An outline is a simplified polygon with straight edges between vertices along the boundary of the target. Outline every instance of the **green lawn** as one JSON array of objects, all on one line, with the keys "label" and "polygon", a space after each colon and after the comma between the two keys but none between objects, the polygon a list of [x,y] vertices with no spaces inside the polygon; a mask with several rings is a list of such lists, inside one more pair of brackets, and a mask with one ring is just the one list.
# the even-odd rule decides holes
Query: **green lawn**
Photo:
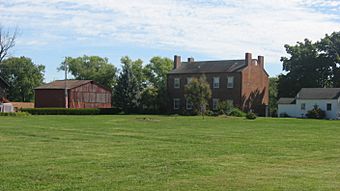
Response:
[{"label": "green lawn", "polygon": [[0,191],[16,190],[133,190],[236,190],[340,190],[340,121],[285,119],[266,119],[262,118],[252,121],[241,118],[220,118],[145,116],[134,116],[42,116],[20,117],[0,117]]}]

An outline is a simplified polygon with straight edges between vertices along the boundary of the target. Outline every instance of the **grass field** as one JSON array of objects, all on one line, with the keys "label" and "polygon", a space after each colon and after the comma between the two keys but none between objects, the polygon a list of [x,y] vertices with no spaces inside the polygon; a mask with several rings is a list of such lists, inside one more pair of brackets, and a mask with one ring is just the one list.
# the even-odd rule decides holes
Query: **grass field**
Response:
[{"label": "grass field", "polygon": [[340,121],[326,121],[290,119],[259,119],[251,121],[240,118],[214,118],[151,116],[33,116],[29,117],[0,117],[0,190],[6,191],[15,190],[131,190],[258,190],[340,190]]}]

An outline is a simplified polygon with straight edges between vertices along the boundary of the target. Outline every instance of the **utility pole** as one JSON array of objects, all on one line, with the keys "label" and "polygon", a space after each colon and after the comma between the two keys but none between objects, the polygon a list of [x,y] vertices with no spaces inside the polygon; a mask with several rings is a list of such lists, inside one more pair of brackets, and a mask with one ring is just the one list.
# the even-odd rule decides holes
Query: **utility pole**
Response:
[{"label": "utility pole", "polygon": [[65,108],[68,108],[68,97],[67,82],[67,63],[66,58],[64,62],[65,76],[65,81],[64,79],[65,85]]}]

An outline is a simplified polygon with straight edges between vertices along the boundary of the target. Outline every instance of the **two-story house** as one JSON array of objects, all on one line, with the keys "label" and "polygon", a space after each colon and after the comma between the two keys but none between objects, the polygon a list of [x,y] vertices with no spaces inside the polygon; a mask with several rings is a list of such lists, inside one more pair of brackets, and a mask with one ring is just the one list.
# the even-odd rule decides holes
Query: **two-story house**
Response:
[{"label": "two-story house", "polygon": [[185,85],[193,78],[198,78],[202,75],[206,76],[207,81],[210,85],[212,92],[212,97],[209,101],[209,108],[216,111],[219,101],[229,101],[230,103],[246,112],[253,111],[259,115],[263,116],[267,115],[268,111],[269,94],[268,91],[269,84],[268,75],[264,68],[264,57],[259,55],[257,59],[253,59],[251,53],[245,53],[245,59],[235,60],[203,61],[196,61],[192,58],[188,58],[187,62],[182,62],[180,56],[174,56],[174,68],[168,75],[167,81],[168,93],[170,101],[169,106],[170,112],[175,113],[181,112],[184,110],[191,110],[191,103],[188,103],[185,97]]}]

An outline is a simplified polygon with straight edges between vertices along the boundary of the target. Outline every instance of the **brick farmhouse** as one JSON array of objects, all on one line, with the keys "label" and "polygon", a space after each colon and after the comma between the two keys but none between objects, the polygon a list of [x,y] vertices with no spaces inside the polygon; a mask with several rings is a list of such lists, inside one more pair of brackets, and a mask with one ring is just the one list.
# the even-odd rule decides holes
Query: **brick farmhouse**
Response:
[{"label": "brick farmhouse", "polygon": [[[94,108],[111,108],[111,100],[112,94],[111,90],[107,88],[102,86],[91,80],[58,80],[35,88],[35,107],[38,108]],[[68,93],[68,97],[65,97],[65,86]]]},{"label": "brick farmhouse", "polygon": [[245,59],[235,60],[202,61],[196,61],[192,58],[188,58],[187,62],[182,62],[180,56],[174,56],[174,68],[168,75],[168,79],[167,84],[170,103],[170,112],[177,113],[191,110],[191,103],[186,102],[184,89],[186,84],[193,78],[199,78],[202,74],[206,76],[207,81],[210,85],[212,92],[212,97],[209,101],[209,108],[213,110],[217,109],[218,102],[223,101],[227,101],[246,112],[249,111],[253,111],[259,115],[264,116],[268,114],[268,110],[269,94],[268,90],[269,84],[268,75],[264,68],[264,57],[259,55],[257,59],[253,59],[251,53],[245,53]]}]

